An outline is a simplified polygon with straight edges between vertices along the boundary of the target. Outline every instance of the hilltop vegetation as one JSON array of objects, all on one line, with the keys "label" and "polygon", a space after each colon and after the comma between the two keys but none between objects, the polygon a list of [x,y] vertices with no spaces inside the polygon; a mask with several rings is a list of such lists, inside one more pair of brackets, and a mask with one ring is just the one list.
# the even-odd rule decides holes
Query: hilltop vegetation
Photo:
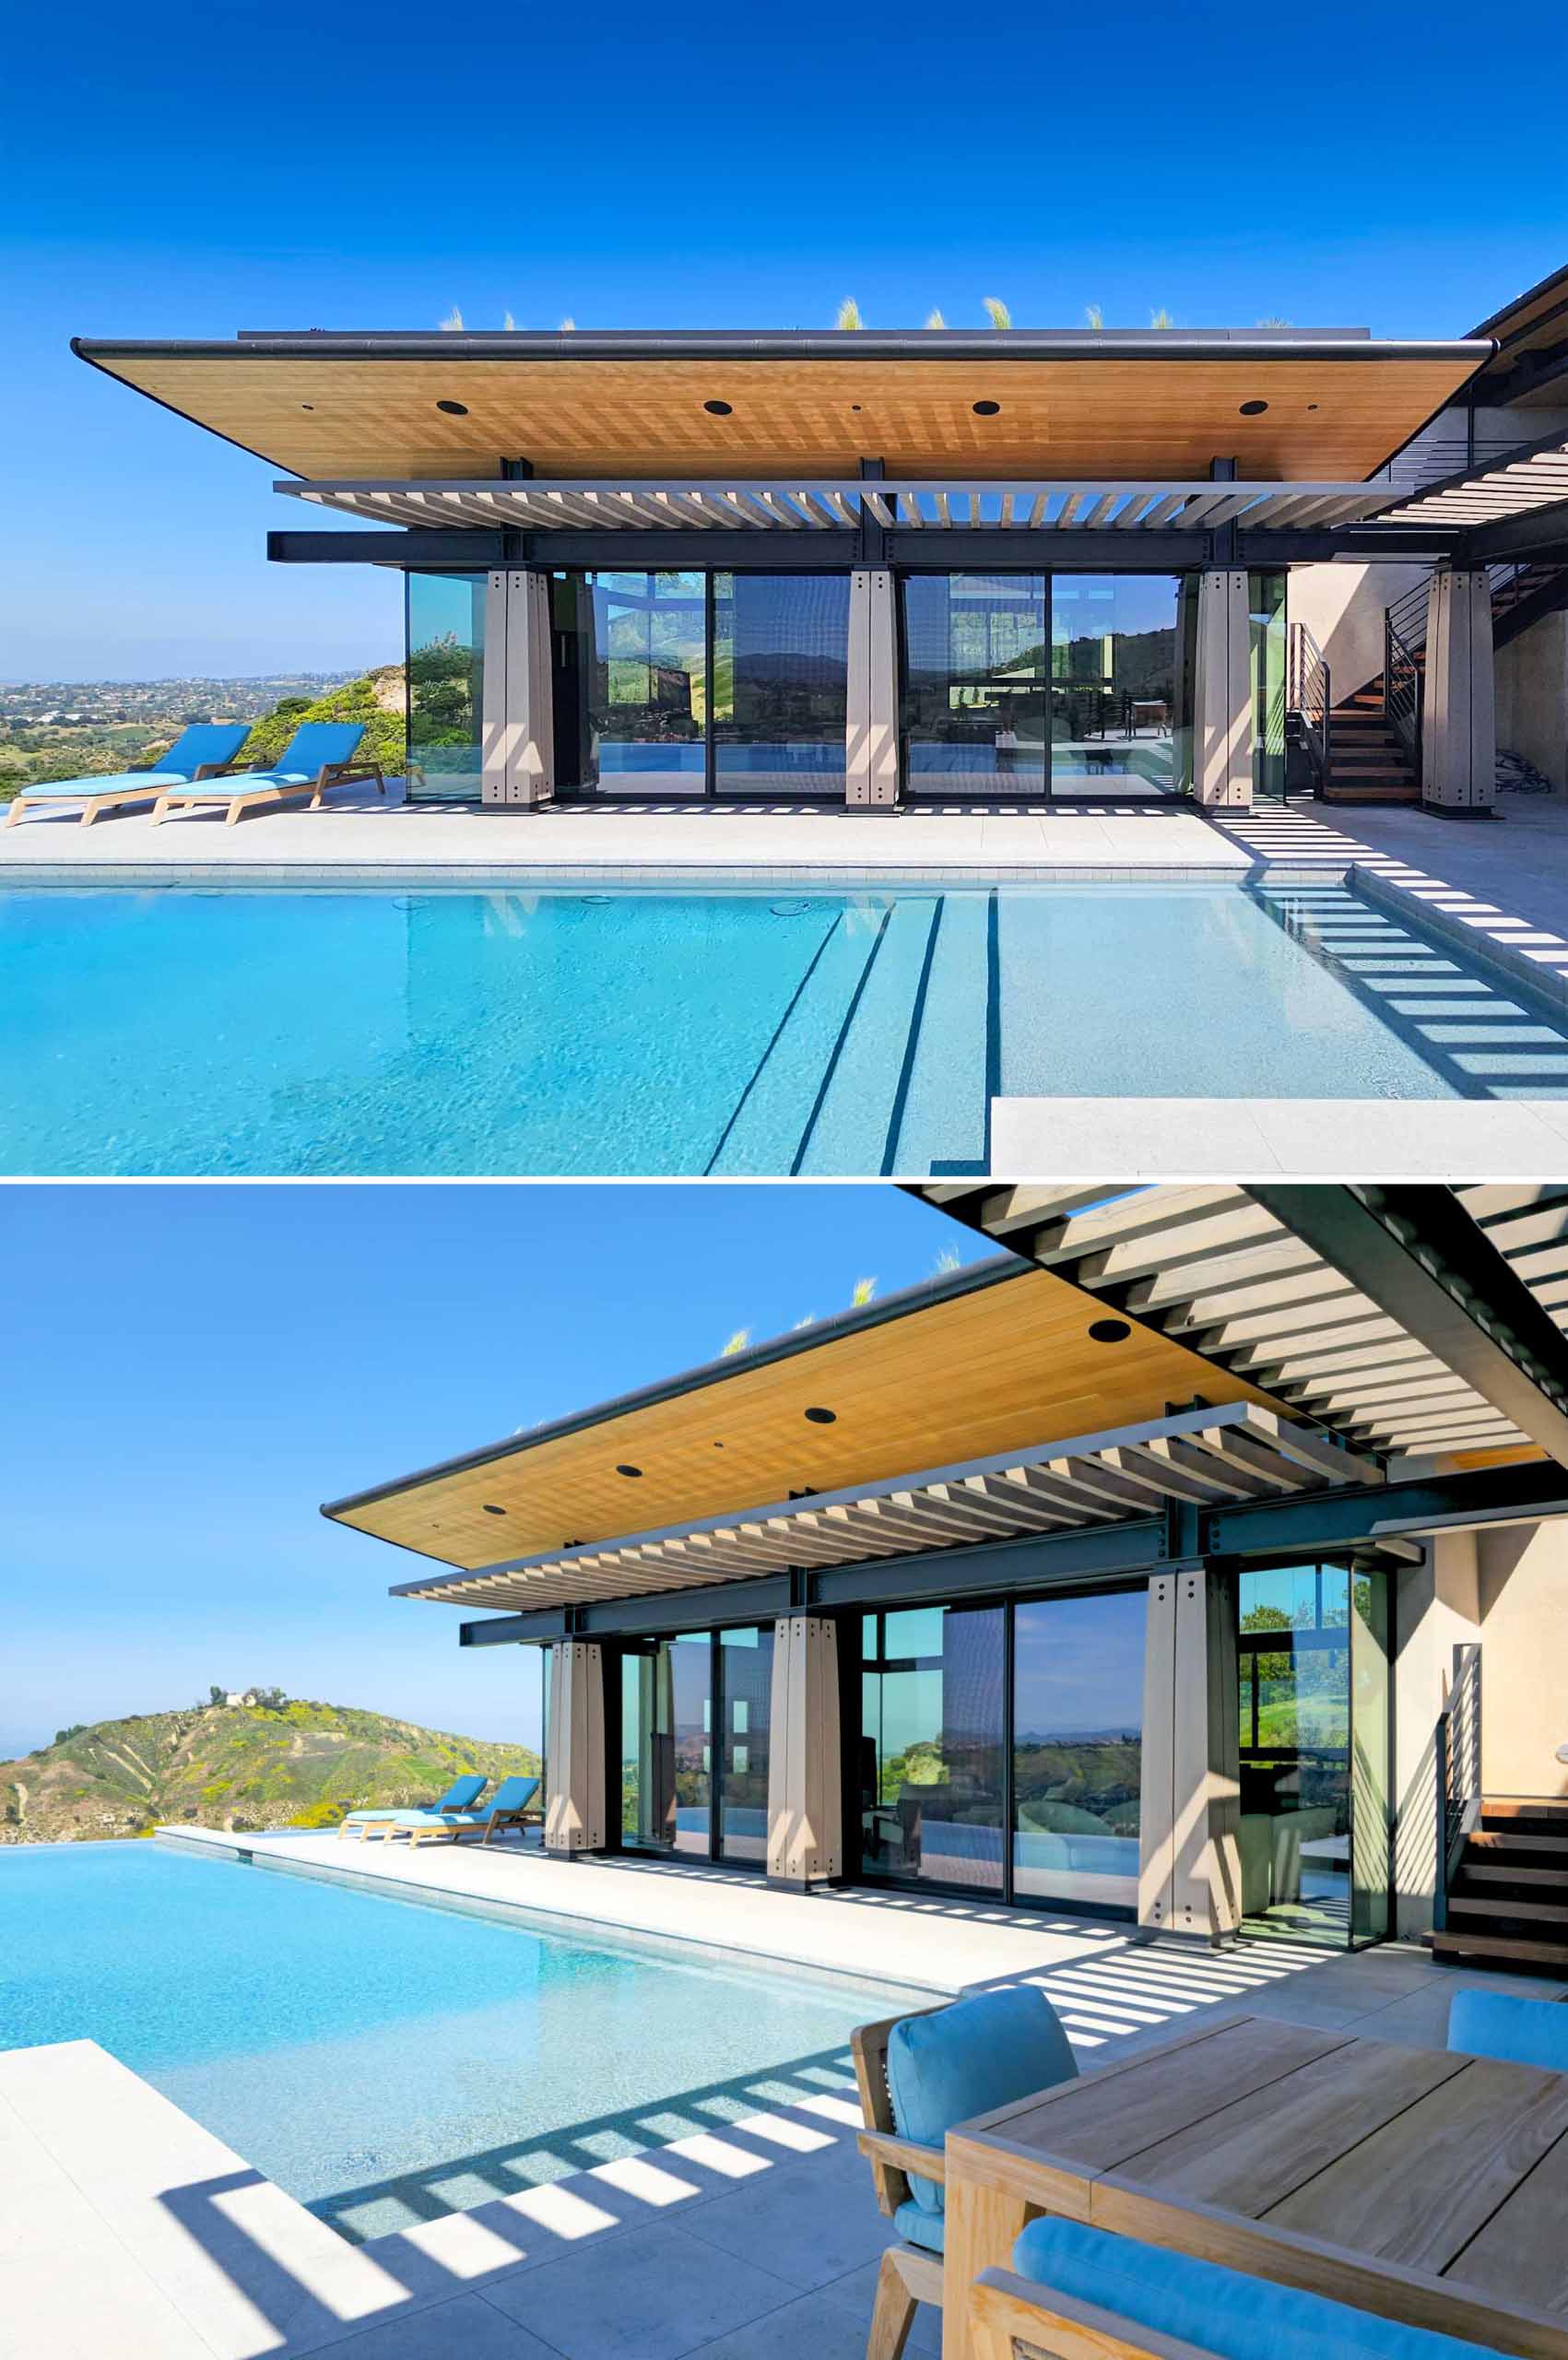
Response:
[{"label": "hilltop vegetation", "polygon": [[394,1806],[431,1800],[464,1771],[538,1775],[539,1758],[525,1747],[483,1742],[355,1708],[283,1697],[269,1690],[273,1702],[219,1702],[72,1729],[26,1758],[0,1764],[0,1843],[71,1841],[146,1835],[156,1823],[180,1822],[244,1832],[281,1826],[332,1827],[355,1806]]}]

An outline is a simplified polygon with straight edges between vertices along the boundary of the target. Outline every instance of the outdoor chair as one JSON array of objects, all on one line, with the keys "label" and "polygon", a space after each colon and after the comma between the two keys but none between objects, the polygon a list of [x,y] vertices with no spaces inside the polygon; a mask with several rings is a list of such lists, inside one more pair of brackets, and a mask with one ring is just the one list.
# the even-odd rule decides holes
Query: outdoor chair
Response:
[{"label": "outdoor chair", "polygon": [[1482,1988],[1465,1988],[1456,1992],[1450,2005],[1446,2046],[1449,2050],[1568,2074],[1568,2004]]},{"label": "outdoor chair", "polygon": [[466,1774],[457,1778],[436,1802],[417,1811],[416,1807],[405,1806],[383,1809],[357,1810],[346,1815],[337,1831],[339,1840],[350,1835],[362,1841],[389,1823],[404,1821],[412,1816],[439,1816],[471,1809],[489,1781],[484,1775]]},{"label": "outdoor chair", "polygon": [[25,785],[13,797],[5,825],[16,826],[26,806],[60,801],[81,802],[80,824],[90,826],[100,812],[123,805],[155,800],[166,792],[225,773],[234,761],[248,734],[248,725],[201,724],[188,726],[150,769]]},{"label": "outdoor chair", "polygon": [[878,2202],[905,2240],[882,2256],[867,2347],[868,2360],[898,2360],[912,2326],[918,2301],[941,2306],[945,2218],[945,2136],[949,2128],[1010,2101],[1077,2076],[1072,2047],[1048,2000],[1035,1986],[1022,1985],[975,1995],[939,2008],[864,2026],[853,2033],[852,2047],[864,2122],[858,2143],[871,2164]]},{"label": "outdoor chair", "polygon": [[451,1815],[442,1824],[432,1822],[408,1829],[411,1847],[428,1840],[442,1840],[448,1836],[458,1844],[466,1836],[477,1835],[487,1846],[495,1832],[507,1828],[523,1829],[528,1819],[539,1819],[542,1815],[534,1800],[540,1784],[537,1776],[512,1776],[502,1780],[489,1804],[480,1811]]},{"label": "outdoor chair", "polygon": [[206,805],[226,807],[226,824],[235,825],[245,810],[309,793],[312,809],[320,807],[327,788],[373,778],[381,794],[385,795],[385,782],[380,764],[373,761],[356,763],[354,758],[366,728],[365,723],[305,723],[296,732],[277,764],[237,775],[232,785],[194,785],[160,792],[151,818],[159,825],[172,808],[192,808]]},{"label": "outdoor chair", "polygon": [[974,2360],[1019,2360],[1019,2355],[1052,2354],[1058,2360],[1258,2360],[1266,2354],[1288,2353],[1291,2360],[1498,2360],[1486,2346],[1359,2310],[1337,2300],[1056,2216],[1044,2216],[1028,2224],[1014,2246],[1014,2272],[986,2271],[971,2289],[967,2321]]}]

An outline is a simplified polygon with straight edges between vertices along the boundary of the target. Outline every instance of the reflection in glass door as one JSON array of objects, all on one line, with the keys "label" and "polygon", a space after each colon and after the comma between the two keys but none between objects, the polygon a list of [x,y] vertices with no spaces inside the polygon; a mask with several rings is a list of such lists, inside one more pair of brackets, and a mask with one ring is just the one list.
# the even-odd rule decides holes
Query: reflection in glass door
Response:
[{"label": "reflection in glass door", "polygon": [[589,577],[590,596],[576,599],[576,627],[588,632],[588,646],[575,656],[585,683],[588,739],[583,782],[619,795],[701,795],[704,792],[708,679],[705,582],[701,573],[596,573]]},{"label": "reflection in glass door", "polygon": [[1196,635],[1196,602],[1176,577],[1057,573],[1051,577],[1051,793],[1067,798],[1165,796],[1185,793],[1190,784],[1190,643]]},{"label": "reflection in glass door", "polygon": [[1005,1681],[1005,1608],[937,1607],[866,1614],[862,1619],[862,1723],[860,1772],[861,1873],[867,1877],[1002,1891],[1004,1882]]},{"label": "reflection in glass door", "polygon": [[771,1624],[623,1644],[620,1669],[621,1840],[623,1847],[760,1863],[766,1857],[767,1798],[773,1633]]},{"label": "reflection in glass door", "polygon": [[908,576],[902,584],[902,731],[905,788],[913,796],[1039,797],[1045,792],[1046,755],[1047,632],[1043,575],[958,573]]}]

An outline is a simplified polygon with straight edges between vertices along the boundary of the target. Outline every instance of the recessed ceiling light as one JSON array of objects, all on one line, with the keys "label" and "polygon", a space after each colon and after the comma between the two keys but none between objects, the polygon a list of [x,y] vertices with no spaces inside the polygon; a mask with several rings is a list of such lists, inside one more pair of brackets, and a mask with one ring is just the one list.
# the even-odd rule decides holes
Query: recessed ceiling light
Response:
[{"label": "recessed ceiling light", "polygon": [[1088,1330],[1089,1337],[1097,1342],[1109,1345],[1126,1340],[1132,1333],[1128,1322],[1114,1318],[1107,1318],[1092,1322]]},{"label": "recessed ceiling light", "polygon": [[616,1469],[617,1474],[629,1479],[636,1479],[642,1476],[643,1470],[640,1467],[627,1463],[619,1463]]},{"label": "recessed ceiling light", "polygon": [[733,414],[731,403],[719,399],[705,400],[702,406],[706,412],[716,417],[726,417]]},{"label": "recessed ceiling light", "polygon": [[494,1516],[504,1516],[508,1512],[504,1506],[493,1504],[486,1503],[483,1506],[484,1512]]},{"label": "recessed ceiling light", "polygon": [[313,403],[306,402],[301,402],[300,407],[302,411],[313,411],[315,407]]},{"label": "recessed ceiling light", "polygon": [[819,1406],[809,1406],[804,1411],[804,1416],[807,1421],[817,1424],[825,1425],[836,1422],[837,1413],[829,1408]]},{"label": "recessed ceiling light", "polygon": [[1001,405],[994,400],[984,399],[975,401],[972,406],[973,414],[983,417],[990,417],[999,414]]},{"label": "recessed ceiling light", "polygon": [[467,406],[456,401],[448,399],[439,399],[435,404],[436,408],[441,412],[451,416],[461,417],[468,415]]},{"label": "recessed ceiling light", "polygon": [[1252,417],[1264,414],[1268,408],[1267,402],[1259,398],[1244,402],[1239,406],[1239,415]]}]

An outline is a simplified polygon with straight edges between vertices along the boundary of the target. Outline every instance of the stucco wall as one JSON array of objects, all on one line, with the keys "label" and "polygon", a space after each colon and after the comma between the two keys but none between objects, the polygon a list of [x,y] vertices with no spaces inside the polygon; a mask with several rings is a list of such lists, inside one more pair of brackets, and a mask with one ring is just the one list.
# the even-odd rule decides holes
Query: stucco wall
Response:
[{"label": "stucco wall", "polygon": [[1548,615],[1499,651],[1496,659],[1497,746],[1524,756],[1561,791],[1568,787],[1568,612]]},{"label": "stucco wall", "polygon": [[1454,1646],[1479,1636],[1480,1594],[1476,1536],[1467,1533],[1435,1535],[1426,1565],[1397,1576],[1395,1601],[1395,1913],[1397,1932],[1409,1938],[1431,1928],[1436,1847],[1434,1731],[1451,1678]]},{"label": "stucco wall", "polygon": [[1332,562],[1292,569],[1288,586],[1288,620],[1305,624],[1329,665],[1333,698],[1339,702],[1381,672],[1384,663],[1384,618],[1386,608],[1427,578],[1428,568],[1419,565],[1358,565]]},{"label": "stucco wall", "polygon": [[1556,1748],[1568,1741],[1568,1519],[1532,1527],[1508,1528],[1479,1536],[1480,1634],[1482,1645],[1482,1769],[1487,1791],[1502,1795],[1568,1796],[1568,1766],[1555,1761]]}]

